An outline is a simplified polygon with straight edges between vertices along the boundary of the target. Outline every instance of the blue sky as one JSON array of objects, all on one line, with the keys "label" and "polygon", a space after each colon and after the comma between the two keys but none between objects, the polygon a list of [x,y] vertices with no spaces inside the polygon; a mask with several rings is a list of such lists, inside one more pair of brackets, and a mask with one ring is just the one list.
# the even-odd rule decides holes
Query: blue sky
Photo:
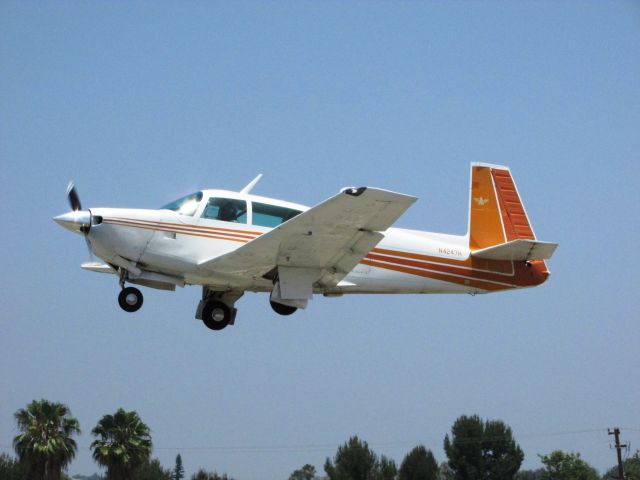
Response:
[{"label": "blue sky", "polygon": [[[0,3],[0,184],[3,274],[0,280],[0,447],[7,452],[16,432],[12,414],[31,400],[42,397],[67,403],[84,428],[71,474],[97,471],[89,453],[90,431],[100,417],[121,407],[135,409],[152,429],[157,456],[168,467],[181,452],[188,474],[201,466],[248,480],[280,479],[307,462],[321,466],[350,435],[357,434],[398,463],[415,444],[424,443],[443,462],[442,440],[459,414],[475,414],[508,422],[525,452],[525,468],[538,467],[538,454],[557,448],[578,452],[601,471],[615,463],[606,427],[621,426],[623,439],[640,448],[639,317],[637,266],[640,139],[640,8],[635,2],[137,2]],[[463,234],[467,225],[468,165],[472,160],[510,165],[539,239],[561,243],[550,265],[552,276],[542,288],[484,296],[360,296],[314,300],[308,310],[283,318],[270,311],[266,295],[248,294],[240,301],[237,325],[215,335],[193,318],[200,289],[193,287],[171,293],[145,290],[145,305],[135,316],[117,307],[116,279],[80,270],[87,256],[83,240],[58,227],[50,218],[66,211],[65,186],[73,178],[85,206],[156,207],[201,187],[239,189],[260,172],[266,174],[254,193],[314,205],[348,185],[370,185],[413,194],[421,198],[397,223],[404,227]]]}]

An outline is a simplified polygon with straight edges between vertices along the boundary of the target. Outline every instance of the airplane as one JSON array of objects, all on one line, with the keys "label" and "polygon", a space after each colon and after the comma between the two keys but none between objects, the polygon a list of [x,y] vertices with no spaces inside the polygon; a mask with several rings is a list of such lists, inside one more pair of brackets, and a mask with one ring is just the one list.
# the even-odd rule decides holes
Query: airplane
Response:
[{"label": "airplane", "polygon": [[71,211],[55,217],[54,221],[73,232],[83,235],[91,253],[103,262],[85,262],[80,266],[86,270],[117,275],[121,290],[117,300],[125,312],[136,312],[143,304],[142,291],[126,283],[164,290],[191,285],[202,285],[202,296],[194,316],[216,332],[236,323],[236,303],[246,291],[270,293],[270,305],[276,313],[286,316],[306,307],[315,293],[334,298],[346,294],[369,294],[486,293],[537,286],[546,281],[550,273],[545,262],[555,251],[557,244],[537,240],[508,167],[483,163],[471,163],[468,230],[467,235],[453,235],[391,227],[418,198],[373,187],[350,187],[311,208],[298,204],[250,194],[261,174],[240,191],[202,190],[185,196],[158,209],[93,208],[83,210],[75,186],[71,182],[67,191]]}]

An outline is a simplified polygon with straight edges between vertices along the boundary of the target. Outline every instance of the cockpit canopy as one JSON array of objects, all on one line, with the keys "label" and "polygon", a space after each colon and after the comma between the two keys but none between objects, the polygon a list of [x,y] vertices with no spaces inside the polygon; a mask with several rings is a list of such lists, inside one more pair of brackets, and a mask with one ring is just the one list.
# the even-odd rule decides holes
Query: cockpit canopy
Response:
[{"label": "cockpit canopy", "polygon": [[202,219],[248,224],[265,227],[274,228],[299,214],[303,211],[278,205],[239,198],[229,198],[219,195],[212,195],[207,198],[204,192],[200,191],[180,198],[160,208],[162,209],[171,210],[181,215],[198,217]]},{"label": "cockpit canopy", "polygon": [[161,209],[171,210],[176,212],[179,214],[189,216],[193,216],[196,212],[201,201],[203,197],[203,192],[197,192],[192,194],[182,197],[160,208]]}]

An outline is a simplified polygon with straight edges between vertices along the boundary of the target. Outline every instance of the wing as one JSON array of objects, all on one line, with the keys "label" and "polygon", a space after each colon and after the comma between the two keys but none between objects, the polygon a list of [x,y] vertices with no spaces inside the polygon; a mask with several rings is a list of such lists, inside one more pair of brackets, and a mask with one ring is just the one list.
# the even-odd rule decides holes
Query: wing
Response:
[{"label": "wing", "polygon": [[217,272],[247,276],[265,276],[277,267],[282,271],[297,271],[303,274],[290,277],[294,282],[302,278],[306,282],[324,287],[332,287],[338,284],[384,236],[381,232],[389,228],[408,207],[415,202],[416,197],[374,188],[363,187],[346,189],[334,196],[231,252],[200,263],[201,268]]}]

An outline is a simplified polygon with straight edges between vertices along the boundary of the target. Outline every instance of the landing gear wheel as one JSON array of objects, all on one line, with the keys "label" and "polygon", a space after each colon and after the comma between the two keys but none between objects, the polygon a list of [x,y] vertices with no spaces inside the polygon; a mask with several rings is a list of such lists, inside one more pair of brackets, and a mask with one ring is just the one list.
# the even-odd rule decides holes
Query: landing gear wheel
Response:
[{"label": "landing gear wheel", "polygon": [[206,303],[202,311],[202,319],[205,325],[209,328],[216,331],[224,329],[229,323],[231,319],[231,311],[227,305],[218,301],[211,301]]},{"label": "landing gear wheel", "polygon": [[141,292],[137,288],[131,287],[127,287],[122,289],[118,297],[118,301],[121,308],[126,311],[131,313],[136,311],[140,309],[143,303],[143,296]]},{"label": "landing gear wheel", "polygon": [[270,301],[271,306],[274,311],[279,314],[284,316],[293,314],[297,309],[298,308],[282,304],[272,301]]}]

